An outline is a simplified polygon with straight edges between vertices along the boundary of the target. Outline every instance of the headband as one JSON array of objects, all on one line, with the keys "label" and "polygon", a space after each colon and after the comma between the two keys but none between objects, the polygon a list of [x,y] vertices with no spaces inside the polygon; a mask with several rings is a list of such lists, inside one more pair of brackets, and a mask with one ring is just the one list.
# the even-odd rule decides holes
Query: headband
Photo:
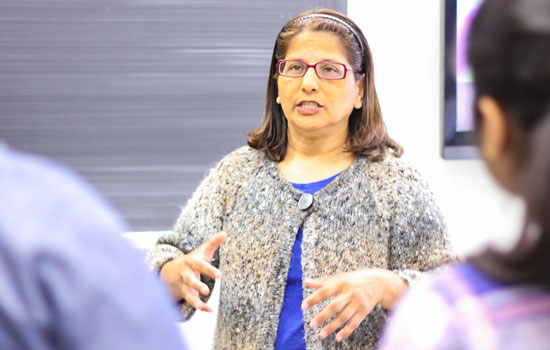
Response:
[{"label": "headband", "polygon": [[311,18],[321,18],[333,20],[347,28],[354,36],[359,44],[361,51],[362,57],[364,57],[364,49],[363,44],[358,34],[348,23],[337,17],[331,15],[325,14],[318,14],[310,14],[299,17],[293,20],[283,27],[281,33],[285,31],[288,27],[296,22]]}]

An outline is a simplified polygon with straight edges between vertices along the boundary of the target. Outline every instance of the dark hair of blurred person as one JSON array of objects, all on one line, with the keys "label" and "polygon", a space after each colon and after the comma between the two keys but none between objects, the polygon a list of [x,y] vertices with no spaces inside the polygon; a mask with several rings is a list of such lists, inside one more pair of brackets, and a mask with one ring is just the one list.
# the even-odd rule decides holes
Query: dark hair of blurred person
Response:
[{"label": "dark hair of blurred person", "polygon": [[[524,229],[514,250],[507,252],[489,251],[472,259],[485,272],[505,283],[537,283],[550,286],[550,136],[548,125],[550,118],[550,1],[537,0],[507,1],[490,1],[481,8],[470,32],[469,59],[475,76],[476,92],[476,127],[478,139],[484,160],[496,181],[508,190],[524,199],[527,207]],[[501,134],[500,139],[494,140],[497,127]],[[498,117],[486,116],[494,112],[498,113]]]},{"label": "dark hair of blurred person", "polygon": [[493,177],[502,187],[523,199],[526,209],[522,232],[514,247],[507,250],[490,248],[451,268],[443,270],[432,279],[411,292],[400,302],[387,327],[382,343],[383,349],[548,349],[550,345],[550,69],[550,2],[546,0],[487,0],[481,6],[471,26],[469,38],[469,60],[473,70],[476,91],[475,96],[476,126],[478,141],[483,159]]}]

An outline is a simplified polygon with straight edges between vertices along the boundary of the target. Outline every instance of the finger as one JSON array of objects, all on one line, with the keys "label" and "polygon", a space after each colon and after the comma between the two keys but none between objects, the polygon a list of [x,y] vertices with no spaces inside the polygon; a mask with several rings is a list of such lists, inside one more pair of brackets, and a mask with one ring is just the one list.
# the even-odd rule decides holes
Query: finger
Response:
[{"label": "finger", "polygon": [[303,281],[306,286],[314,289],[318,289],[322,287],[324,283],[322,282],[325,282],[320,279],[313,279],[307,278]]},{"label": "finger", "polygon": [[309,324],[311,328],[315,328],[322,324],[329,319],[334,315],[338,313],[345,308],[349,301],[346,297],[341,296],[336,298],[327,305],[320,313],[315,316]]},{"label": "finger", "polygon": [[202,250],[203,254],[209,262],[212,258],[217,248],[223,243],[224,243],[227,238],[227,235],[222,231],[219,232],[213,235],[205,242],[201,245]]},{"label": "finger", "polygon": [[212,278],[215,279],[221,278],[221,272],[215,267],[207,262],[203,260],[197,259],[192,259],[194,260],[190,261],[190,266],[193,270],[194,271]]},{"label": "finger", "polygon": [[206,284],[201,281],[199,275],[195,273],[192,273],[189,272],[185,273],[181,273],[180,276],[181,277],[182,285],[186,287],[197,291],[204,295],[208,295],[210,292],[210,290]]},{"label": "finger", "polygon": [[359,310],[355,313],[347,324],[344,329],[343,329],[336,335],[335,340],[337,341],[341,341],[345,339],[354,332],[364,319],[365,319],[372,309],[372,307],[370,310],[366,309]]},{"label": "finger", "polygon": [[175,300],[178,301],[184,298],[184,297],[181,284],[169,284],[169,288]]},{"label": "finger", "polygon": [[211,312],[213,311],[211,307],[210,307],[200,299],[198,292],[195,290],[190,288],[184,287],[182,291],[184,295],[184,299],[193,307],[199,310],[201,310],[207,312]]},{"label": "finger", "polygon": [[357,310],[349,304],[330,322],[330,323],[321,330],[320,335],[321,338],[324,338],[331,334],[348,322],[356,314]]},{"label": "finger", "polygon": [[320,289],[319,289],[307,298],[302,302],[302,310],[306,310],[328,298],[334,295],[335,293],[335,288],[331,287],[324,287]]}]

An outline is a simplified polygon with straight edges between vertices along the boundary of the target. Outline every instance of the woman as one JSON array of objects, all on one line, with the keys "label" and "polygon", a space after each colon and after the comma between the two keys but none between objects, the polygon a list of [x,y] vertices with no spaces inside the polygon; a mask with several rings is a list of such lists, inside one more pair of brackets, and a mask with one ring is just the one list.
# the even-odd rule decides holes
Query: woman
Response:
[{"label": "woman", "polygon": [[472,24],[469,40],[469,59],[473,69],[476,88],[476,127],[483,158],[494,179],[507,190],[522,198],[526,205],[525,225],[517,244],[511,251],[501,252],[490,249],[438,274],[435,278],[413,290],[404,300],[391,319],[383,341],[384,349],[550,349],[550,343],[550,87],[550,5],[547,0],[485,0]]},{"label": "woman", "polygon": [[226,156],[201,184],[182,212],[173,233],[161,238],[150,255],[152,264],[169,285],[176,299],[181,301],[182,316],[188,319],[195,309],[212,311],[205,303],[215,279],[221,278],[220,305],[214,345],[215,349],[306,349],[364,349],[375,347],[387,310],[419,271],[427,270],[453,259],[442,218],[429,190],[417,173],[397,159],[402,152],[399,145],[387,136],[374,87],[372,60],[366,40],[358,27],[344,15],[325,9],[296,16],[283,27],[275,42],[268,83],[264,124],[250,135],[248,145]]}]

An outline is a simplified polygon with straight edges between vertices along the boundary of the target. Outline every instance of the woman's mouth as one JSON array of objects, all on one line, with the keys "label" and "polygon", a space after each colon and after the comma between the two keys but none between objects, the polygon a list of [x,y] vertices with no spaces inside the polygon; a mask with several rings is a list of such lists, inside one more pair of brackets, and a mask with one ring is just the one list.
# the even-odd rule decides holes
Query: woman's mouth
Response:
[{"label": "woman's mouth", "polygon": [[315,114],[319,112],[321,110],[322,106],[318,103],[315,101],[300,101],[297,106],[297,110],[300,114],[309,115]]}]

